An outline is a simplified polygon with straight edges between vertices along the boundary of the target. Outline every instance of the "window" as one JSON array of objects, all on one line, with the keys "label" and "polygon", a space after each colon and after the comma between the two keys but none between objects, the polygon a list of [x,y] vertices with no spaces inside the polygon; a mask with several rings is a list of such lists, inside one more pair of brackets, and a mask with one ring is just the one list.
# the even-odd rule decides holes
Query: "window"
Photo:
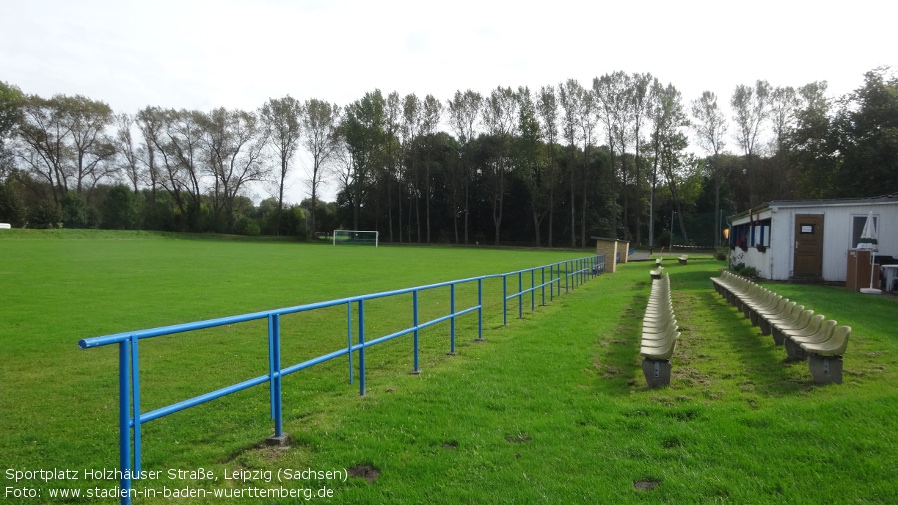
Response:
[{"label": "window", "polygon": [[[851,215],[851,242],[848,248],[856,248],[857,246],[864,228],[868,215]],[[873,219],[873,223],[877,230],[879,229],[878,216],[874,214]]]}]

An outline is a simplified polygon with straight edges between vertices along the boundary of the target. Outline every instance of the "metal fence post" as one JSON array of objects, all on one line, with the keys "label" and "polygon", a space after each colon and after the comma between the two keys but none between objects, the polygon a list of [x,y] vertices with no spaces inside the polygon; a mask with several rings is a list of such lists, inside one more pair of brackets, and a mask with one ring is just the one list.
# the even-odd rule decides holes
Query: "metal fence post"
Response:
[{"label": "metal fence post", "polygon": [[133,466],[135,474],[139,474],[141,469],[141,423],[140,414],[141,410],[139,388],[139,368],[138,339],[136,335],[132,335],[131,338],[131,387],[133,418],[133,441],[134,445],[133,452]]},{"label": "metal fence post", "polygon": [[450,311],[452,315],[450,322],[450,355],[455,355],[456,353],[455,345],[456,333],[456,319],[455,315],[456,309],[456,284],[452,283],[450,286]]},{"label": "metal fence post", "polygon": [[535,270],[531,268],[531,284],[530,288],[531,300],[531,312],[535,311]]},{"label": "metal fence post", "polygon": [[120,467],[122,474],[120,485],[122,493],[121,505],[130,505],[131,501],[129,492],[131,488],[131,448],[130,425],[130,380],[129,373],[131,340],[124,340],[119,343],[119,432],[120,454]]},{"label": "metal fence post", "polygon": [[269,373],[271,416],[274,421],[274,436],[279,437],[283,436],[282,412],[282,395],[280,371],[280,331],[279,314],[269,314],[268,319],[269,343],[269,364],[270,368]]},{"label": "metal fence post", "polygon": [[483,279],[479,277],[478,282],[478,340],[483,340]]},{"label": "metal fence post", "polygon": [[365,396],[365,354],[364,315],[364,309],[363,300],[359,300],[357,303],[358,311],[358,341],[360,346],[359,351],[359,378],[360,396]]},{"label": "metal fence post", "polygon": [[354,372],[353,368],[352,351],[352,320],[351,316],[352,306],[351,302],[347,302],[347,340],[348,344],[347,349],[349,372],[349,384],[353,384],[353,376]]},{"label": "metal fence post", "polygon": [[518,291],[519,319],[523,319],[523,298],[524,294],[523,287],[523,276],[522,271],[518,271]]},{"label": "metal fence post", "polygon": [[507,275],[503,273],[502,277],[503,281],[503,325],[507,327]]},{"label": "metal fence post", "polygon": [[554,273],[554,265],[550,265],[550,270],[549,275],[550,283],[549,285],[550,301],[551,303],[554,299],[555,282]]},{"label": "metal fence post", "polygon": [[570,279],[570,260],[569,260],[565,262],[565,294],[569,293],[570,289],[569,287]]},{"label": "metal fence post", "polygon": [[413,323],[414,329],[413,336],[414,342],[413,346],[414,354],[414,367],[412,373],[415,374],[420,374],[419,365],[419,331],[418,327],[419,321],[419,310],[418,295],[419,291],[416,289],[413,293]]}]

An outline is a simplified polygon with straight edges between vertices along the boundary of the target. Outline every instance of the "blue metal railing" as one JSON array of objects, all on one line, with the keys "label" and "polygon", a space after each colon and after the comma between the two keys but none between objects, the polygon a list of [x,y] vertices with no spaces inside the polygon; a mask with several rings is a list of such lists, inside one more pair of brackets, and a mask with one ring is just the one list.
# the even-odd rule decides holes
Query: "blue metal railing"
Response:
[{"label": "blue metal railing", "polygon": [[[419,373],[419,330],[450,320],[450,354],[455,354],[456,318],[477,311],[478,340],[483,340],[483,284],[485,280],[501,278],[503,289],[503,325],[508,323],[508,301],[518,298],[518,317],[523,318],[524,297],[530,294],[531,312],[536,308],[536,292],[541,291],[541,305],[545,305],[545,291],[549,289],[550,301],[561,292],[563,278],[565,293],[605,271],[603,254],[508,273],[483,276],[272,310],[84,339],[78,342],[82,349],[119,344],[119,437],[122,504],[130,504],[131,477],[141,475],[141,424],[267,382],[270,390],[270,411],[274,424],[274,437],[283,437],[281,378],[285,376],[342,356],[348,356],[349,382],[353,382],[353,352],[358,356],[359,395],[365,395],[365,349],[407,334],[413,333],[413,373]],[[144,413],[141,412],[138,341],[145,339],[253,321],[266,319],[268,328],[269,370],[267,374]],[[281,366],[281,316],[342,305],[347,306],[347,347],[286,367]],[[412,293],[413,326],[370,340],[366,340],[365,323],[365,301],[397,296]],[[450,306],[449,313],[424,322],[419,321],[419,293],[448,286],[450,290]],[[477,286],[477,303],[462,309],[456,308],[456,287],[469,284]],[[518,291],[508,294],[508,279],[517,276]],[[353,304],[357,315],[357,343],[353,345]],[[524,288],[524,275],[530,274],[530,288]],[[536,271],[540,271],[540,282],[536,283]],[[133,466],[131,451],[133,441]]]}]

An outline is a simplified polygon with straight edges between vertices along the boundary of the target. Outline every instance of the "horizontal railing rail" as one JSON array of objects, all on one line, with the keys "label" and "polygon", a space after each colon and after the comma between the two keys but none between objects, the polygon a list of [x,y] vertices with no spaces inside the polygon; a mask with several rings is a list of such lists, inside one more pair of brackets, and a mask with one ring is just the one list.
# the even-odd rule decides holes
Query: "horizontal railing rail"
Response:
[{"label": "horizontal railing rail", "polygon": [[[477,312],[477,340],[483,340],[483,313],[484,281],[501,278],[503,294],[502,309],[504,326],[508,324],[508,301],[518,298],[518,318],[523,318],[524,296],[530,295],[531,312],[536,309],[536,292],[541,291],[541,305],[546,305],[545,296],[548,287],[550,300],[561,293],[563,278],[565,293],[604,271],[605,255],[597,255],[512,272],[475,277],[258,312],[82,339],[78,345],[83,349],[119,344],[119,438],[122,504],[130,504],[131,477],[141,474],[141,424],[265,383],[270,385],[270,414],[274,422],[274,438],[283,437],[283,411],[281,379],[285,376],[343,356],[348,356],[349,384],[354,382],[353,353],[357,356],[359,395],[365,395],[365,349],[408,334],[413,334],[413,373],[419,373],[419,339],[421,330],[448,321],[450,325],[450,354],[456,354],[456,318]],[[146,412],[141,412],[139,345],[140,340],[249,322],[267,319],[269,359],[268,373],[222,388]],[[346,346],[304,361],[284,367],[281,362],[281,316],[334,307],[347,306],[346,317]],[[412,326],[368,340],[365,329],[365,301],[412,294]],[[420,321],[419,297],[422,292],[449,287],[449,313],[424,321]],[[477,285],[477,301],[472,305],[458,309],[456,293],[458,286]],[[508,293],[508,280],[517,277],[517,292]],[[525,287],[524,278],[529,274],[529,287]],[[353,325],[353,306],[357,324]],[[357,339],[353,343],[354,325]]]}]

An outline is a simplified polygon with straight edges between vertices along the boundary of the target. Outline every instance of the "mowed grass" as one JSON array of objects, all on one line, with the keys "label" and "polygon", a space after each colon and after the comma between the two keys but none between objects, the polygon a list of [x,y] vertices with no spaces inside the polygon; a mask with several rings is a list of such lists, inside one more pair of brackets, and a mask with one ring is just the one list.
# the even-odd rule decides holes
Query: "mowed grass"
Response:
[{"label": "mowed grass", "polygon": [[[219,476],[241,469],[273,471],[273,480],[204,482],[161,479],[146,487],[242,488],[246,486],[333,489],[329,503],[892,503],[896,495],[898,366],[895,324],[898,308],[894,299],[869,297],[834,287],[770,284],[771,288],[853,328],[842,385],[813,386],[806,363],[784,364],[785,354],[715,293],[707,278],[724,265],[706,258],[691,258],[688,267],[666,260],[682,337],[674,357],[671,388],[647,390],[639,365],[638,331],[649,290],[648,263],[623,265],[617,274],[600,277],[532,312],[504,327],[494,314],[486,319],[484,343],[473,343],[476,321],[470,316],[459,322],[459,355],[446,357],[448,322],[422,333],[422,375],[411,375],[410,336],[368,351],[367,396],[348,383],[344,358],[284,378],[285,430],[292,435],[289,449],[266,448],[261,441],[272,431],[265,385],[145,424],[143,469],[209,469]],[[3,286],[0,451],[8,468],[116,468],[116,355],[114,349],[77,350],[78,338],[285,306],[539,265],[584,253],[386,247],[377,249],[171,239],[114,233],[88,239],[27,237],[0,241],[0,278]],[[146,410],[264,373],[268,366],[263,324],[141,341],[142,393]],[[285,364],[345,343],[345,308],[316,318],[301,316],[285,322]],[[341,469],[369,466],[371,480],[276,482],[278,469]],[[387,333],[410,318],[405,310],[386,305],[365,310]],[[241,503],[302,503],[305,499],[244,498]],[[444,302],[436,292],[424,310],[437,313]],[[110,483],[67,482],[59,487],[114,486]],[[211,498],[180,500],[191,503],[221,503]],[[136,503],[169,503],[160,497]]]},{"label": "mowed grass", "polygon": [[[0,237],[0,285],[3,291],[0,318],[0,413],[0,450],[5,468],[117,468],[117,351],[115,346],[80,351],[76,344],[82,338],[297,305],[531,267],[586,255],[580,252],[442,248],[438,247],[335,247],[324,244],[237,241],[140,233],[14,230]],[[142,412],[268,373],[267,331],[264,320],[141,342]],[[267,387],[263,386],[145,425],[144,464],[192,468],[210,464],[272,432],[268,412]],[[284,367],[346,346],[346,306],[283,318]],[[286,378],[285,405],[311,411],[331,397],[351,397],[358,388],[349,385],[345,358]],[[368,340],[412,325],[411,295],[366,303]],[[369,378],[403,373],[412,367],[409,337],[385,344],[368,353]],[[447,323],[422,333],[422,367],[448,358]],[[421,294],[421,320],[448,312],[448,287]],[[485,293],[486,323],[495,326],[501,305],[501,284],[491,280]],[[476,303],[476,284],[459,287],[459,308]],[[473,314],[459,321],[459,331],[469,342],[477,333]],[[82,483],[62,482],[63,487]]]}]

